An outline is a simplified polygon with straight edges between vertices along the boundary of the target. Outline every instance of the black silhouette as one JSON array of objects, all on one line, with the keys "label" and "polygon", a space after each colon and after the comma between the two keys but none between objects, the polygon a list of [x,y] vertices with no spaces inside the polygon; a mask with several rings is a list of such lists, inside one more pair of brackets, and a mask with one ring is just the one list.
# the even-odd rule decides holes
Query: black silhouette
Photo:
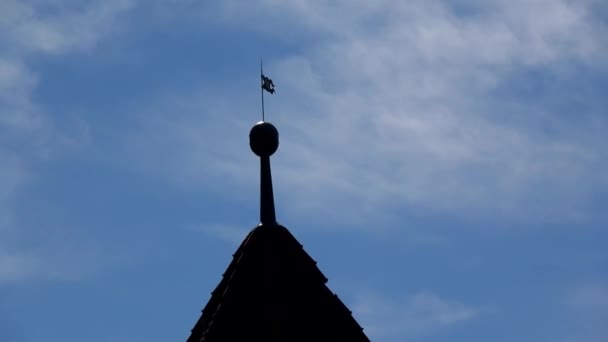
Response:
[{"label": "black silhouette", "polygon": [[327,279],[317,267],[316,262],[304,251],[303,247],[287,229],[276,222],[270,164],[270,157],[279,147],[279,133],[272,124],[262,121],[255,125],[250,131],[250,148],[261,159],[260,224],[250,232],[233,255],[233,259],[204,309],[201,316],[193,328],[187,342],[291,341],[322,342],[370,342],[343,302],[326,285]]},{"label": "black silhouette", "polygon": [[272,94],[274,94],[275,93],[274,84],[272,80],[262,74],[261,76],[262,84],[262,88]]}]

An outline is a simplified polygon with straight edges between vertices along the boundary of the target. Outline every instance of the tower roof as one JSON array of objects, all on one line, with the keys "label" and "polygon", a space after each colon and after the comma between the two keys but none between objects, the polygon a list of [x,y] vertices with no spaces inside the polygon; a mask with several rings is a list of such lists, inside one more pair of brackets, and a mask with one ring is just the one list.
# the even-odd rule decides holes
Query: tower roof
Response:
[{"label": "tower roof", "polygon": [[347,307],[342,302],[326,285],[327,279],[317,267],[315,262],[304,250],[302,246],[285,227],[278,225],[260,225],[252,230],[239,247],[219,284],[204,309],[187,342],[250,341],[369,341]]},{"label": "tower roof", "polygon": [[276,222],[275,217],[269,157],[278,149],[278,133],[272,124],[262,122],[255,125],[250,134],[250,148],[261,158],[261,189],[260,224],[250,232],[234,254],[231,262],[194,327],[187,342],[272,341],[330,341],[361,342],[369,340],[346,306],[326,285],[327,279],[318,268],[315,261],[304,251],[303,247],[287,229]]}]

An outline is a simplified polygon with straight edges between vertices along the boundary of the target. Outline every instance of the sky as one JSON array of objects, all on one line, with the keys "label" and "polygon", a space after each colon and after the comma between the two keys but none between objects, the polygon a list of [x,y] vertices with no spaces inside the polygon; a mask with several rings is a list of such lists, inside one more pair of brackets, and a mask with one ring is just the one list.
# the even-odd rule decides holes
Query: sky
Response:
[{"label": "sky", "polygon": [[127,342],[185,341],[241,240],[259,221],[259,161],[248,147],[248,131],[261,117],[259,62],[263,55],[265,73],[275,81],[276,93],[265,97],[266,117],[280,132],[280,148],[272,158],[277,219],[296,236],[329,280],[328,285],[345,302],[372,341],[470,341],[599,342],[608,340],[608,153],[608,61],[608,4],[603,0],[381,0],[205,1],[183,0],[0,0],[0,340],[4,342],[54,341]]}]

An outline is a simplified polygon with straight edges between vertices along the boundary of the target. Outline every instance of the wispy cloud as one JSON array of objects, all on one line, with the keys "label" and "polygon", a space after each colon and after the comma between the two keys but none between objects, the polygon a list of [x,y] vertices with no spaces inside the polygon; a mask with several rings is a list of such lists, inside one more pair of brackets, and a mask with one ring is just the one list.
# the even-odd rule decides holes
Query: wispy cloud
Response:
[{"label": "wispy cloud", "polygon": [[[34,238],[37,234],[29,227],[21,225],[15,215],[16,207],[22,204],[18,199],[22,189],[37,173],[32,164],[56,159],[68,153],[81,150],[89,142],[88,125],[83,121],[76,120],[75,129],[62,127],[55,119],[58,113],[49,113],[44,104],[36,102],[34,94],[40,83],[39,71],[32,68],[28,63],[31,57],[43,55],[62,56],[71,52],[90,49],[103,37],[117,29],[116,19],[132,7],[133,2],[128,0],[92,1],[77,5],[68,1],[56,1],[49,3],[7,0],[0,2],[0,110],[0,192],[0,272],[0,284],[35,279],[59,279],[76,278],[89,273],[102,258],[91,256],[92,251],[69,247],[64,244],[41,243]],[[32,249],[25,246],[37,246]],[[29,212],[36,208],[29,208]]]},{"label": "wispy cloud", "polygon": [[[457,6],[443,1],[385,2],[296,2],[256,1],[237,7],[234,2],[225,2],[221,22],[233,25],[247,24],[282,40],[302,39],[308,43],[299,55],[280,56],[267,66],[280,91],[270,102],[270,115],[285,137],[275,164],[280,196],[292,204],[292,214],[308,217],[312,213],[348,222],[350,216],[344,214],[355,209],[359,223],[378,221],[379,216],[409,208],[458,215],[542,222],[577,222],[605,217],[591,205],[595,194],[608,192],[605,131],[608,124],[602,113],[603,95],[580,86],[587,83],[587,75],[605,70],[606,25],[593,14],[594,2],[545,1],[468,3]],[[236,165],[233,150],[226,158],[216,153],[183,155],[189,146],[204,150],[200,145],[183,141],[190,131],[209,130],[209,121],[185,114],[176,119],[163,117],[180,143],[162,146],[167,154],[184,156],[185,169],[203,164],[207,173],[229,166],[236,182],[248,179]],[[224,113],[238,113],[244,104],[225,99]],[[208,97],[223,98],[221,93],[207,92]],[[263,23],[273,22],[272,29]],[[226,149],[236,146],[228,142]]]},{"label": "wispy cloud", "polygon": [[[587,112],[586,104],[580,107],[583,125],[572,126],[561,110],[550,104],[558,98],[573,97],[578,91],[570,86],[551,94],[554,98],[549,100],[512,103],[496,94],[521,86],[529,79],[514,80],[512,75],[541,67],[558,82],[571,82],[570,76],[558,76],[568,63],[597,63],[605,30],[589,18],[584,7],[552,1],[542,25],[531,16],[521,16],[515,5],[502,4],[497,8],[483,8],[475,16],[458,16],[444,3],[438,1],[388,7],[375,26],[335,23],[334,32],[356,31],[319,44],[308,54],[281,61],[275,68],[276,75],[284,75],[289,90],[311,102],[305,111],[292,107],[287,100],[281,107],[281,112],[294,112],[294,116],[281,122],[306,137],[288,154],[290,174],[283,180],[299,188],[304,184],[316,183],[331,192],[344,193],[344,200],[355,198],[365,207],[380,208],[391,202],[408,206],[434,208],[478,216],[486,214],[531,219],[576,219],[585,214],[584,203],[597,188],[606,190],[606,180],[598,170],[606,168],[599,127],[607,126],[600,112]],[[300,15],[315,20],[315,15],[301,10]],[[569,129],[578,131],[571,136],[561,133]],[[555,134],[542,133],[542,129],[553,130]],[[588,115],[594,116],[595,120],[584,119]],[[294,177],[296,173],[308,177]]]},{"label": "wispy cloud", "polygon": [[356,298],[352,307],[355,316],[365,328],[370,338],[385,338],[397,336],[404,338],[426,335],[448,327],[452,325],[459,324],[477,317],[482,313],[491,311],[470,306],[460,302],[448,300],[430,292],[424,291],[396,298],[391,298],[374,294],[361,295]]},{"label": "wispy cloud", "polygon": [[49,55],[64,55],[77,50],[91,48],[97,41],[117,28],[115,24],[116,18],[132,6],[132,2],[124,0],[87,2],[84,6],[75,6],[66,1],[58,1],[45,5],[35,2],[7,0],[0,3],[0,11],[3,15],[0,21],[0,42],[3,46],[0,50],[0,129],[2,146],[9,147],[20,156],[31,158],[46,156],[52,151],[80,144],[87,139],[86,124],[82,122],[77,123],[81,130],[73,137],[55,122],[54,118],[59,113],[49,113],[45,108],[44,104],[36,103],[32,95],[39,85],[39,73],[28,65],[28,59],[36,54]]},{"label": "wispy cloud", "polygon": [[0,3],[0,10],[3,14],[0,24],[1,32],[0,39],[7,48],[9,53],[34,52],[39,52],[51,54],[62,54],[69,50],[88,48],[94,45],[99,38],[118,28],[115,24],[116,17],[133,7],[135,2],[131,0],[88,1],[84,6],[74,6],[68,1],[55,1],[46,5],[29,1],[7,0]]}]

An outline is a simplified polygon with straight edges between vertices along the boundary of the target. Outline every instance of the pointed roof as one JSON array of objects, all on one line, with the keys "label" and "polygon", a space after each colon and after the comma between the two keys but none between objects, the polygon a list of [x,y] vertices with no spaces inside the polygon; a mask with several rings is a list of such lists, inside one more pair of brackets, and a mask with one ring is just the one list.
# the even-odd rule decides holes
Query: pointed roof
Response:
[{"label": "pointed roof", "polygon": [[251,231],[234,254],[231,262],[194,327],[187,342],[272,341],[334,341],[363,342],[369,340],[346,306],[326,285],[327,279],[318,268],[315,261],[304,251],[303,247],[287,229],[276,222],[275,218],[269,157],[278,149],[278,131],[269,123],[257,123],[250,135],[251,148],[261,159],[261,223]]}]

